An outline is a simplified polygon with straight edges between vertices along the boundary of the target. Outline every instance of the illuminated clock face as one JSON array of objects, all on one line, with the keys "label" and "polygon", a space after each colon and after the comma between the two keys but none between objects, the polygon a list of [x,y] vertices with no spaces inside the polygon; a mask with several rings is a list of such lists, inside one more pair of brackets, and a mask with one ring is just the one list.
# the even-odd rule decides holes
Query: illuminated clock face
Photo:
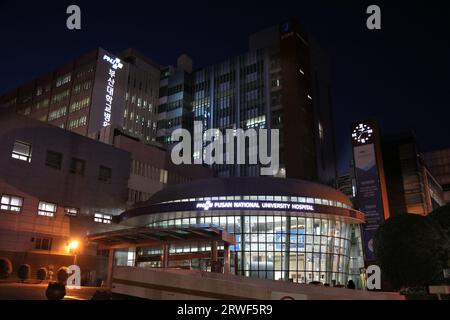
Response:
[{"label": "illuminated clock face", "polygon": [[357,142],[362,144],[366,143],[370,140],[373,135],[373,130],[369,125],[363,124],[358,124],[354,129],[352,133],[352,138]]}]

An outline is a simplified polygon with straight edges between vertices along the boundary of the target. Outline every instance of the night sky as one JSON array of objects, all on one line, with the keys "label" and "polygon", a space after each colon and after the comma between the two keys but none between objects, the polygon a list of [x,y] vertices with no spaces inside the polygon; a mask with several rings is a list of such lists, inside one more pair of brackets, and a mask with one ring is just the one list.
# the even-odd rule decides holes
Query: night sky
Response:
[{"label": "night sky", "polygon": [[[447,1],[323,1],[283,1],[279,0],[268,2],[248,0],[234,1],[140,1],[128,0],[123,2],[106,1],[36,1],[32,3],[15,1],[0,1],[0,93],[4,93],[77,57],[82,54],[100,46],[111,52],[116,53],[128,47],[135,47],[160,64],[175,64],[179,54],[188,53],[193,59],[195,68],[219,62],[227,57],[246,52],[248,44],[248,35],[266,27],[277,24],[290,17],[296,17],[328,53],[332,61],[333,94],[336,140],[340,174],[347,172],[350,155],[349,127],[352,122],[369,118],[379,120],[384,135],[411,129],[416,133],[421,151],[450,147],[450,6]],[[82,12],[82,31],[69,31],[66,27],[66,7],[71,4],[80,5]],[[366,8],[371,4],[380,5],[382,12],[382,30],[371,31],[366,28]]]}]

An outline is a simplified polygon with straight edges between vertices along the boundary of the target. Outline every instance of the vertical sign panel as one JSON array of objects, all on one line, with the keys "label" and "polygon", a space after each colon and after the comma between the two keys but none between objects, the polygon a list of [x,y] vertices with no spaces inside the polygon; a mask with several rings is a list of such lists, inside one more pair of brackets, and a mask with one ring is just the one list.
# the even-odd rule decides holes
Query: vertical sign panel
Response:
[{"label": "vertical sign panel", "polygon": [[97,133],[103,128],[111,125],[122,126],[125,93],[126,89],[127,69],[128,65],[116,57],[102,49],[99,49],[99,53],[97,61],[95,81],[93,91],[92,108],[91,106],[88,134]]},{"label": "vertical sign panel", "polygon": [[359,209],[364,213],[366,222],[363,228],[365,261],[371,261],[375,260],[375,257],[373,245],[373,240],[378,227],[384,222],[384,216],[381,193],[379,174],[376,158],[375,145],[372,143],[354,147],[354,155]]}]

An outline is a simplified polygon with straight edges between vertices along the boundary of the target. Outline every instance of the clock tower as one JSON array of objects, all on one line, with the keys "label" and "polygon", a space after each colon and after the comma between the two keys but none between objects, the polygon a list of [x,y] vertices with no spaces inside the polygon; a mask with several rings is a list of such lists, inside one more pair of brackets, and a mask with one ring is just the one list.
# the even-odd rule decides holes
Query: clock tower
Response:
[{"label": "clock tower", "polygon": [[373,121],[361,121],[352,125],[351,130],[351,135],[354,166],[356,181],[356,207],[365,214],[365,223],[363,227],[364,253],[366,264],[373,263],[376,259],[374,248],[374,238],[379,226],[389,217],[389,210],[385,175],[381,151],[381,140],[378,125]]}]

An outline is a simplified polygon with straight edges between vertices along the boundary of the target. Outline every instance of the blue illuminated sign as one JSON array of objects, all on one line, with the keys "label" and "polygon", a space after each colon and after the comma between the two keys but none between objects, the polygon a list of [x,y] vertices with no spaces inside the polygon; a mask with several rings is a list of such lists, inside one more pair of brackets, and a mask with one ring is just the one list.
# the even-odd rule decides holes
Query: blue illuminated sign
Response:
[{"label": "blue illuminated sign", "polygon": [[[290,230],[290,248],[298,248],[303,249],[305,246],[305,230],[303,229],[293,229],[295,230]],[[275,248],[279,250],[283,248],[284,250],[285,245],[283,241],[282,240],[282,233],[281,231],[277,231],[275,235]]]}]

